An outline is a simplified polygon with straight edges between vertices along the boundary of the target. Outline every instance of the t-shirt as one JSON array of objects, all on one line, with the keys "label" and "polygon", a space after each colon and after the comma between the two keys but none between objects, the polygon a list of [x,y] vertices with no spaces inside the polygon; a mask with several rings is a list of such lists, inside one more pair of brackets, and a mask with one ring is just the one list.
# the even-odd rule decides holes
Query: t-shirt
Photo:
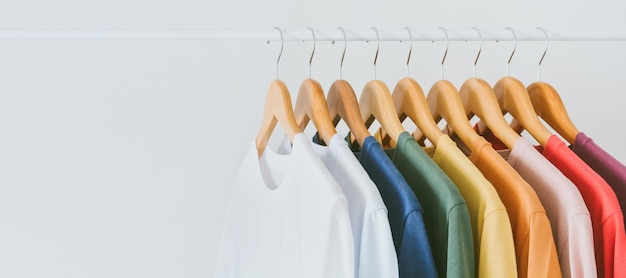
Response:
[{"label": "t-shirt", "polygon": [[423,212],[420,203],[402,175],[387,156],[380,145],[373,137],[369,136],[364,141],[362,148],[358,152],[358,145],[352,144],[350,148],[357,151],[353,152],[372,180],[376,185],[388,210],[392,236],[398,257],[399,271],[400,277],[437,277],[437,274],[423,218]]},{"label": "t-shirt", "polygon": [[[593,230],[589,212],[580,193],[574,184],[568,179],[553,165],[535,149],[533,145],[526,140],[520,137],[515,143],[509,154],[502,152],[510,165],[530,184],[537,194],[546,211],[552,227],[553,237],[556,243],[561,270],[564,277],[596,277],[597,273],[593,241]],[[489,138],[488,134],[483,134],[484,138]]]},{"label": "t-shirt", "polygon": [[[387,209],[376,186],[355,157],[341,135],[335,133],[327,147],[317,144],[313,144],[314,151],[318,155],[341,188],[347,200],[355,248],[355,271],[356,277],[364,278],[369,277],[375,278],[382,277],[398,277],[398,263],[387,214]],[[286,137],[278,152],[287,152],[292,148]]]},{"label": "t-shirt", "polygon": [[294,136],[293,149],[290,155],[278,155],[267,147],[259,159],[254,139],[243,160],[233,183],[229,202],[226,208],[224,223],[216,267],[215,277],[354,277],[354,248],[347,202],[341,189],[312,148],[310,143],[304,134],[299,133]]},{"label": "t-shirt", "polygon": [[577,156],[560,140],[553,134],[547,142],[542,154],[555,166],[576,185],[582,196],[590,213],[593,230],[596,261],[599,277],[626,277],[626,236],[624,228],[623,216],[616,195],[606,182]]},{"label": "t-shirt", "polygon": [[474,253],[472,231],[468,209],[463,198],[454,184],[422,149],[408,132],[402,132],[399,137],[396,148],[387,150],[389,156],[400,171],[423,206],[424,212],[424,219],[439,277],[473,277],[475,273]]},{"label": "t-shirt", "polygon": [[478,137],[471,151],[470,159],[492,184],[498,193],[507,210],[511,223],[514,239],[519,277],[561,277],[561,273],[555,245],[550,224],[544,208],[535,192],[530,186],[491,146],[483,137]]},{"label": "t-shirt", "polygon": [[574,144],[571,147],[575,154],[579,157],[598,174],[607,182],[616,194],[619,203],[621,208],[622,212],[626,209],[626,166],[624,165],[596,144],[594,142],[591,138],[587,137],[584,133],[581,132],[577,134]]},{"label": "t-shirt", "polygon": [[454,183],[465,200],[469,213],[471,222],[476,270],[476,277],[517,277],[517,273],[514,242],[509,218],[505,207],[493,186],[458,148],[448,135],[442,135],[436,144],[436,148],[426,148],[425,151],[431,155],[434,161]]}]

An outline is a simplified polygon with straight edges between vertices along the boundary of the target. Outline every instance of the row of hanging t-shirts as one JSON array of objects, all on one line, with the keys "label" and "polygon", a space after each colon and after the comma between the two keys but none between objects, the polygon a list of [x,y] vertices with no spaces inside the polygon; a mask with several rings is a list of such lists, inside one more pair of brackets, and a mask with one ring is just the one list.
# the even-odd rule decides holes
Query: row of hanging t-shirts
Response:
[{"label": "row of hanging t-shirts", "polygon": [[[504,77],[492,87],[480,78],[469,78],[458,91],[449,81],[436,81],[426,96],[417,82],[409,77],[399,80],[392,93],[381,80],[367,82],[358,102],[352,87],[345,79],[334,82],[326,95],[318,82],[307,78],[301,85],[294,109],[287,86],[280,80],[273,81],[268,91],[260,130],[248,149],[233,183],[224,221],[215,277],[626,277],[626,237],[622,210],[626,205],[626,167],[598,146],[572,123],[555,89],[546,82],[536,82],[527,87],[513,77]],[[278,122],[288,138],[276,151],[266,147],[269,138]],[[338,134],[334,128],[341,118],[349,126],[350,134]],[[318,132],[311,139],[301,132],[310,120]],[[415,132],[406,131],[402,123],[407,117],[418,126]],[[554,128],[569,145],[543,126],[540,117]],[[372,136],[368,129],[375,119],[382,128]],[[519,133],[526,131],[540,144],[536,147]],[[443,117],[448,128],[443,131],[436,124]],[[480,121],[473,127],[468,119],[477,115]],[[511,114],[514,120],[509,125],[502,112]],[[425,138],[433,145],[425,147]]]}]

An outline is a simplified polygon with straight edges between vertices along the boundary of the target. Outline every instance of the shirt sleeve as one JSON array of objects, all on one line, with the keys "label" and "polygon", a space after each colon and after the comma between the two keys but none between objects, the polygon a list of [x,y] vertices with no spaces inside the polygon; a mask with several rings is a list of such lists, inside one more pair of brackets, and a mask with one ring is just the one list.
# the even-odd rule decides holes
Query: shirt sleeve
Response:
[{"label": "shirt sleeve", "polygon": [[564,248],[568,248],[568,252],[564,252],[564,250],[559,250],[559,256],[564,256],[567,254],[568,257],[561,259],[566,261],[567,265],[561,265],[563,277],[597,277],[597,272],[593,236],[593,231],[591,221],[589,215],[585,214],[578,214],[569,220],[569,230],[568,243]]},{"label": "shirt sleeve", "polygon": [[362,278],[395,277],[399,277],[398,261],[391,233],[390,227],[386,210],[381,208],[372,212],[364,218],[363,228],[361,236],[360,260],[358,272],[358,277]]},{"label": "shirt sleeve", "polygon": [[485,218],[482,227],[482,232],[479,239],[480,243],[478,265],[479,272],[477,277],[518,277],[515,251],[512,232],[510,224],[510,220],[505,209],[492,211]]},{"label": "shirt sleeve", "polygon": [[[338,200],[333,204],[333,208],[329,218],[332,221],[329,230],[325,231],[327,240],[321,240],[320,248],[324,248],[326,261],[325,260],[326,271],[318,277],[355,277],[354,272],[354,245],[346,199]],[[314,270],[309,273],[315,273]]]},{"label": "shirt sleeve", "polygon": [[607,219],[605,221],[603,225],[604,251],[604,268],[606,277],[626,277],[626,259],[626,236],[624,232],[623,221],[623,215],[620,213],[614,213]]},{"label": "shirt sleeve", "polygon": [[475,271],[473,241],[470,221],[467,207],[464,205],[458,205],[452,208],[449,213],[448,236],[448,246],[447,277],[474,277]]},{"label": "shirt sleeve", "polygon": [[528,243],[529,245],[527,259],[527,277],[561,277],[561,271],[551,228],[549,221],[545,213],[533,213],[531,216],[531,228],[528,237]]},{"label": "shirt sleeve", "polygon": [[403,234],[399,252],[399,271],[400,277],[437,277],[437,273],[431,249],[421,213],[415,209],[406,216],[402,234]]}]

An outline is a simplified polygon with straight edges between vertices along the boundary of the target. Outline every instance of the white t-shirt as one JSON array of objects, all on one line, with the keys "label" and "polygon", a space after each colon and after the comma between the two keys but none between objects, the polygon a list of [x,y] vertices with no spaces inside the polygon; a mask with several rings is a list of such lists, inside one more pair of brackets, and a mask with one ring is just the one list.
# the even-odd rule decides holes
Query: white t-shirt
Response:
[{"label": "white t-shirt", "polygon": [[231,196],[227,206],[216,268],[215,277],[354,277],[354,249],[351,228],[346,199],[342,191],[312,148],[305,134],[299,133],[294,137],[293,150],[290,155],[279,155],[267,147],[259,160],[254,140],[248,151],[233,182]]},{"label": "white t-shirt", "polygon": [[[355,272],[359,278],[398,277],[398,261],[391,233],[387,209],[377,188],[350,149],[347,143],[341,135],[335,133],[327,147],[313,143],[313,148],[341,188],[347,200],[354,242],[355,262]],[[288,152],[290,148],[289,141],[285,139],[277,152]]]}]

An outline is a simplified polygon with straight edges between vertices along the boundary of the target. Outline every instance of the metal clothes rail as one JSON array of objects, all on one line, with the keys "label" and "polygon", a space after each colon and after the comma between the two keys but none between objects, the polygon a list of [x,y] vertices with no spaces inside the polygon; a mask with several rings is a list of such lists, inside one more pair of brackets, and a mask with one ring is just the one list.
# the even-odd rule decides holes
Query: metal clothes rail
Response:
[{"label": "metal clothes rail", "polygon": [[[180,40],[233,41],[281,41],[280,32],[274,29],[105,29],[64,30],[58,29],[38,29],[18,30],[0,29],[0,41],[17,40],[45,40],[94,41],[157,41]],[[554,30],[546,28],[549,41],[626,41],[626,30],[593,30],[589,31],[581,30]],[[431,29],[411,29],[413,41],[445,41],[446,37],[441,29],[435,28]],[[504,28],[495,29],[480,29],[483,41],[513,41],[513,32]],[[446,29],[449,41],[479,41],[478,32],[470,28],[463,29]],[[409,41],[409,34],[407,30],[402,28],[390,29],[378,29],[380,41]],[[377,37],[374,29],[345,29],[347,41],[376,41]],[[312,41],[313,37],[310,30],[304,29],[282,29],[285,41]],[[545,41],[545,34],[539,29],[521,29],[515,29],[517,41]],[[315,29],[315,41],[344,41],[343,33],[338,29]]]}]

